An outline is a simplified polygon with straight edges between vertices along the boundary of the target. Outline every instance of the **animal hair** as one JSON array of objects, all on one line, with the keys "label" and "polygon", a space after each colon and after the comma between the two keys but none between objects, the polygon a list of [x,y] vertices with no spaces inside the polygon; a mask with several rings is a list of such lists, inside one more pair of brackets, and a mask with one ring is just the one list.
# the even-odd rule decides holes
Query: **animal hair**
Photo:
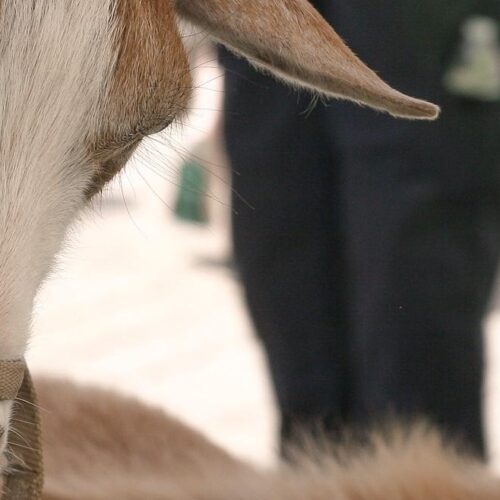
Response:
[{"label": "animal hair", "polygon": [[389,87],[372,71],[367,68],[344,43],[309,2],[297,0],[283,0],[276,2],[265,0],[242,1],[238,0],[174,0],[181,14],[211,32],[219,40],[237,53],[245,55],[251,62],[288,82],[336,97],[370,105],[375,108],[387,111],[395,116],[417,118],[435,118],[439,112],[437,107],[421,100],[409,98]]},{"label": "animal hair", "polygon": [[329,452],[310,449],[307,455],[298,456],[293,465],[283,465],[271,470],[264,470],[236,459],[193,430],[159,410],[111,392],[49,379],[40,379],[37,384],[43,411],[44,443],[46,475],[44,500],[229,500],[498,500],[500,496],[500,480],[494,477],[480,461],[465,457],[449,444],[432,428],[422,423],[409,428],[393,426],[372,435],[368,446],[358,447],[347,441]]},{"label": "animal hair", "polygon": [[23,354],[27,341],[33,301],[38,287],[48,271],[52,260],[70,223],[84,203],[84,190],[93,173],[89,163],[86,142],[92,130],[97,129],[99,117],[97,106],[105,92],[114,63],[112,12],[113,0],[73,0],[69,2],[41,0],[36,2],[24,1],[4,1],[1,6],[0,71],[0,165],[0,356],[4,359],[16,358]]}]

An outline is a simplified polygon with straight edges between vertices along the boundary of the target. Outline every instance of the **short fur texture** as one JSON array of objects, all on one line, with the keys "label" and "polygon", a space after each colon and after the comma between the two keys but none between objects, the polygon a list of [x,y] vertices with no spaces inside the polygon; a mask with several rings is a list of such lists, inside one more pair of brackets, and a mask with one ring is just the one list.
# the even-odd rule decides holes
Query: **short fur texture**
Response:
[{"label": "short fur texture", "polygon": [[156,409],[113,393],[54,380],[40,380],[37,385],[43,414],[46,479],[44,500],[369,500],[500,500],[500,481],[491,474],[483,464],[462,456],[451,447],[447,447],[438,434],[423,424],[408,430],[396,427],[387,432],[373,435],[371,448],[359,448],[346,445],[330,454],[316,453],[308,457],[302,457],[295,466],[266,471],[255,468],[232,457],[197,433]]},{"label": "short fur texture", "polygon": [[276,2],[267,0],[176,0],[179,11],[186,17],[214,34],[220,41],[239,53],[243,54],[259,67],[267,69],[287,81],[291,80],[301,87],[308,87],[326,94],[367,104],[375,108],[387,111],[395,116],[427,119],[436,117],[439,109],[430,103],[408,97],[392,89],[361,62],[309,3],[301,0],[285,0]]}]

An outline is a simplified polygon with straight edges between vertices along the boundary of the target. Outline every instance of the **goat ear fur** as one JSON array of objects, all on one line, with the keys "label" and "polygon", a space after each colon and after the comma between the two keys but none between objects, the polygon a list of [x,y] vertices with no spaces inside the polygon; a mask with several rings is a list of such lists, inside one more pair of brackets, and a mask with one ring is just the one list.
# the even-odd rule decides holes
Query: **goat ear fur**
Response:
[{"label": "goat ear fur", "polygon": [[254,64],[268,70],[284,80],[313,89],[327,95],[363,103],[398,117],[418,119],[435,119],[439,113],[439,108],[431,103],[409,97],[393,89],[385,83],[372,71],[361,62],[307,0],[173,0],[181,17],[202,28],[231,49],[247,58]]}]

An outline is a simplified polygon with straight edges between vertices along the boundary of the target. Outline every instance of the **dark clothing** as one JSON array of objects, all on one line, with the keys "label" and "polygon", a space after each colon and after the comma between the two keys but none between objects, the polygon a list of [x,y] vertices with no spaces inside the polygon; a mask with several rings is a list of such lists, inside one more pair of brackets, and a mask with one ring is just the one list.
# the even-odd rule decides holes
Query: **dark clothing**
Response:
[{"label": "dark clothing", "polygon": [[[433,99],[444,107],[442,118],[436,123],[401,121],[351,104],[334,102],[308,110],[310,96],[300,96],[226,53],[220,53],[226,72],[224,131],[229,158],[234,171],[233,230],[235,252],[253,321],[265,347],[282,417],[283,439],[291,439],[294,421],[309,425],[319,419],[330,429],[343,422],[368,423],[392,411],[405,415],[424,414],[483,451],[482,412],[483,351],[482,322],[495,275],[500,245],[500,106],[447,97],[440,82],[466,8],[447,19],[435,19],[429,14],[436,2],[388,2],[388,8],[370,0],[336,0],[319,6],[358,55],[391,84],[418,97]],[[426,8],[427,28],[416,29],[412,22],[417,4]],[[439,40],[432,38],[432,28],[441,33]]]}]

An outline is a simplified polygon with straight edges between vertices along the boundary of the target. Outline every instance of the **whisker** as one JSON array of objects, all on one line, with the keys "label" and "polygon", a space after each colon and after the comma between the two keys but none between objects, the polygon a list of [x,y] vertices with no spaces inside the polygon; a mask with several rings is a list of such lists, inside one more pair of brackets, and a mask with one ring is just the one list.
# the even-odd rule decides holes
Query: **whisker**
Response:
[{"label": "whisker", "polygon": [[39,404],[31,402],[22,398],[18,397],[17,396],[13,403],[18,403],[20,402],[24,404],[27,404],[37,409],[45,412],[50,413],[50,411],[40,406]]}]

